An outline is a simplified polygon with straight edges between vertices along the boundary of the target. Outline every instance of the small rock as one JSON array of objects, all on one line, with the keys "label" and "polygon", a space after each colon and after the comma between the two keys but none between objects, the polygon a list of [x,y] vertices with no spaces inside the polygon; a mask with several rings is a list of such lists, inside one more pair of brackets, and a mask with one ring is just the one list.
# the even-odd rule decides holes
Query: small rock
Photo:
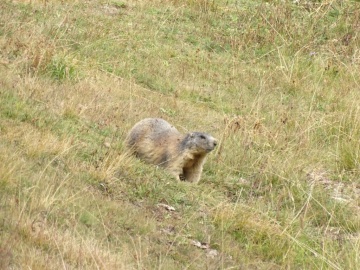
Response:
[{"label": "small rock", "polygon": [[209,249],[209,244],[205,243],[201,243],[200,241],[195,240],[191,240],[191,244],[199,248],[204,249]]},{"label": "small rock", "polygon": [[175,211],[175,208],[171,206],[161,203],[157,204],[158,207],[162,207],[169,211]]},{"label": "small rock", "polygon": [[111,146],[111,139],[109,138],[105,138],[104,145],[105,147],[110,148]]},{"label": "small rock", "polygon": [[216,258],[214,257],[218,256],[219,252],[217,250],[213,249],[208,249],[206,256],[210,258]]},{"label": "small rock", "polygon": [[108,142],[104,142],[104,146],[108,148],[112,147],[110,146],[112,145]]}]

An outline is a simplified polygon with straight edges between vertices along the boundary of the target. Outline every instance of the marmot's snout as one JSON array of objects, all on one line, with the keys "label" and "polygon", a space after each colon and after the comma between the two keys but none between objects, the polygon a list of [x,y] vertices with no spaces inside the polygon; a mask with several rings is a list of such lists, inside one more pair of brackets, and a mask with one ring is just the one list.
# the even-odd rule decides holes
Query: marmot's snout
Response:
[{"label": "marmot's snout", "polygon": [[216,139],[213,139],[210,143],[209,141],[209,146],[207,150],[209,152],[213,150],[217,145],[218,143]]},{"label": "marmot's snout", "polygon": [[207,153],[211,152],[216,147],[218,143],[216,139],[210,136],[209,136],[205,139],[207,140],[206,145],[203,145],[203,148],[205,151]]},{"label": "marmot's snout", "polygon": [[213,141],[213,150],[217,145],[218,143],[216,139]]}]

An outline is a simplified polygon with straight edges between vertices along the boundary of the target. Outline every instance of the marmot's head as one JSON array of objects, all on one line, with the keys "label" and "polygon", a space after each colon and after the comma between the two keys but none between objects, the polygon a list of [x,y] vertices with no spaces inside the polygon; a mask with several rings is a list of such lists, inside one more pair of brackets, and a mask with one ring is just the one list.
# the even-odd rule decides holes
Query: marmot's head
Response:
[{"label": "marmot's head", "polygon": [[181,142],[181,146],[182,150],[189,149],[196,153],[201,154],[205,154],[211,151],[215,148],[217,144],[217,140],[209,134],[200,132],[192,132],[187,134],[183,141]]}]

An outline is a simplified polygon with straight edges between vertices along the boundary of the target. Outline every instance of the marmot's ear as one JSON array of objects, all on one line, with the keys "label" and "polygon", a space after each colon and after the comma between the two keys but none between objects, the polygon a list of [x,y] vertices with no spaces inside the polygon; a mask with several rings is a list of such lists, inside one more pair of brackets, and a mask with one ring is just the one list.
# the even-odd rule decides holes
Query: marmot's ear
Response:
[{"label": "marmot's ear", "polygon": [[190,137],[191,139],[195,138],[195,134],[194,133],[190,133]]}]

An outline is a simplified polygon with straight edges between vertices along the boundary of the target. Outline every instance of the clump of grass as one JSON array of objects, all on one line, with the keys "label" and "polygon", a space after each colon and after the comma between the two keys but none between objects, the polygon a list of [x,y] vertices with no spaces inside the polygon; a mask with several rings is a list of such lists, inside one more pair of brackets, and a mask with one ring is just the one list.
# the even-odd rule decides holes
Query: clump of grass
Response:
[{"label": "clump of grass", "polygon": [[[228,206],[221,206],[215,216],[215,223],[218,229],[226,233],[230,233],[234,238],[234,240],[239,242],[241,250],[236,251],[234,252],[239,252],[243,251],[256,256],[266,256],[265,260],[270,260],[279,263],[283,260],[283,254],[288,251],[290,242],[285,235],[282,235],[282,230],[274,224],[269,223],[267,220],[262,220],[261,215],[251,215],[248,211],[241,209],[235,209],[231,210],[226,207]],[[234,254],[234,256],[238,256],[238,254]]]},{"label": "clump of grass", "polygon": [[53,58],[46,68],[46,71],[52,79],[59,81],[61,81],[67,79],[71,80],[76,78],[77,76],[77,72],[76,67],[73,63],[69,62],[66,58],[57,56],[59,57],[53,57]]}]

